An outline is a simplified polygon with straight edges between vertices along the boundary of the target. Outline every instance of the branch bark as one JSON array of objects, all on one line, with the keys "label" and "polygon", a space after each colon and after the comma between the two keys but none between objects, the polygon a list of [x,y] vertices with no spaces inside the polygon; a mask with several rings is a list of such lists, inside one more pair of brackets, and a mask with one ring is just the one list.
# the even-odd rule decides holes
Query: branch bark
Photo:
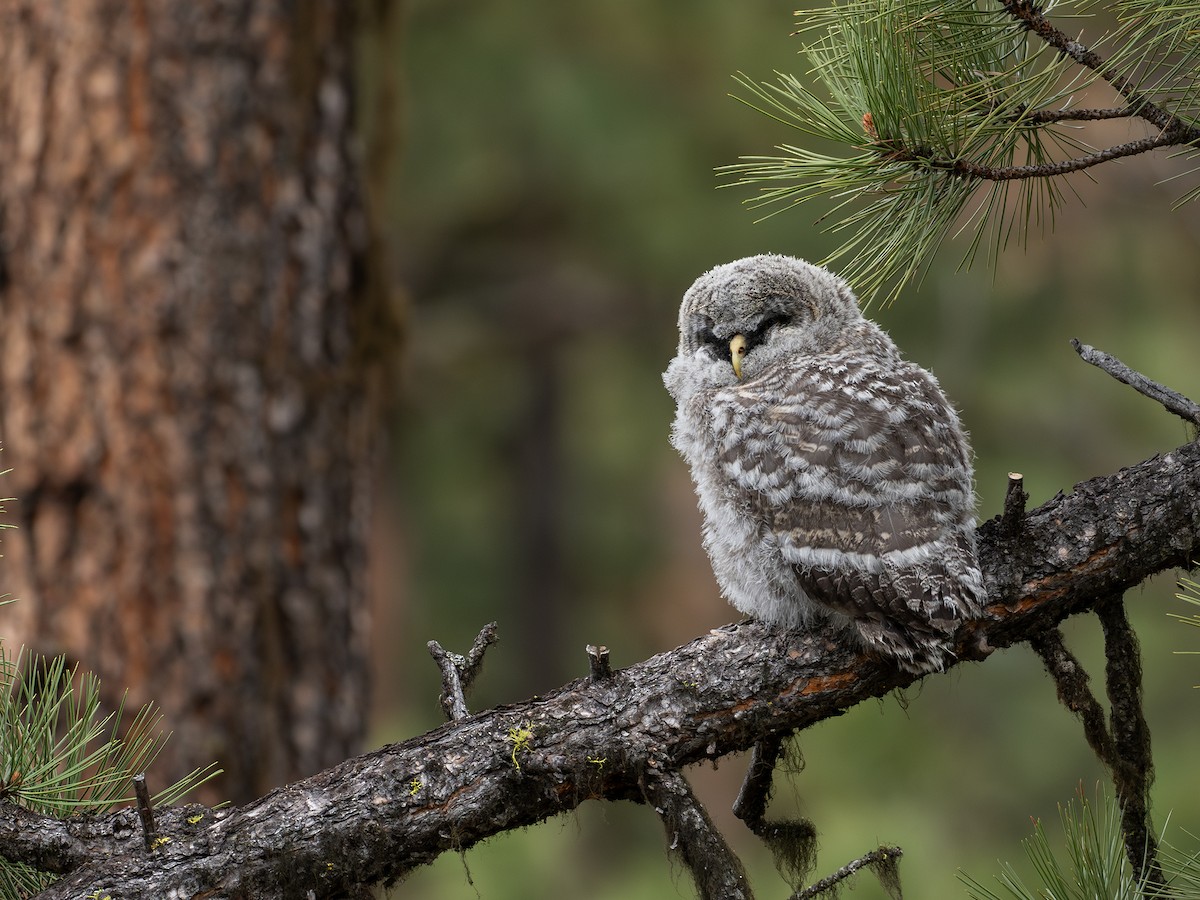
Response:
[{"label": "branch bark", "polygon": [[1190,145],[1200,141],[1200,129],[1151,100],[1136,84],[1112,66],[1094,50],[1070,38],[1047,19],[1039,5],[1028,0],[1001,0],[1005,11],[1048,45],[1082,66],[1094,71],[1126,100],[1125,107],[1102,109],[1049,109],[1029,111],[1020,121],[1023,125],[1045,125],[1068,121],[1094,121],[1118,118],[1139,118],[1155,127],[1156,133],[1071,159],[1022,165],[996,166],[974,162],[968,159],[939,156],[927,147],[906,147],[894,142],[879,142],[871,127],[866,128],[876,139],[876,145],[889,161],[916,163],[923,167],[943,169],[961,177],[990,181],[1005,181],[1056,177],[1087,169],[1103,163],[1164,148]]},{"label": "branch bark", "polygon": [[1180,145],[1200,140],[1200,130],[1153,102],[1132,80],[1112,66],[1094,50],[1071,38],[1053,25],[1045,15],[1042,5],[1026,0],[1001,0],[1006,12],[1047,44],[1073,60],[1078,64],[1095,72],[1118,92],[1125,100],[1133,115],[1140,117],[1160,131],[1173,133]]},{"label": "branch bark", "polygon": [[[447,851],[464,849],[496,833],[541,822],[592,798],[642,801],[647,767],[668,771],[749,748],[764,737],[804,729],[861,702],[909,685],[915,678],[822,632],[778,632],[752,622],[725,626],[605,678],[582,678],[542,697],[477,713],[419,736],[344,762],[309,779],[277,789],[250,804],[230,810],[158,810],[158,833],[171,840],[146,853],[134,811],[66,824],[0,804],[0,854],[69,874],[44,893],[44,898],[79,898],[96,890],[124,898],[190,896],[336,895],[365,883],[392,882]],[[1187,566],[1200,549],[1200,442],[1193,442],[1107,476],[1086,481],[1028,513],[1015,535],[995,518],[978,528],[979,549],[990,601],[985,618],[965,625],[958,636],[959,662],[1045,634],[1063,620],[1166,569]],[[515,765],[512,729],[530,733]]]},{"label": "branch bark", "polygon": [[891,142],[879,142],[878,146],[889,161],[917,163],[924,167],[941,169],[962,177],[988,181],[1007,181],[1055,177],[1081,171],[1106,162],[1186,143],[1173,131],[1159,133],[1114,146],[1079,157],[1053,162],[1007,166],[994,166],[977,163],[968,159],[943,157],[932,153],[925,147],[909,149]]}]

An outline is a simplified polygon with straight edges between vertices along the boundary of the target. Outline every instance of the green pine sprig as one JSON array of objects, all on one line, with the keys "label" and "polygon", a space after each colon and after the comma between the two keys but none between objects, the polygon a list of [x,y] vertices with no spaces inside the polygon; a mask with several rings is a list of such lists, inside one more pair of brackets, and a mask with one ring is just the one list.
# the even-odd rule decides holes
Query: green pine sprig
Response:
[{"label": "green pine sprig", "polygon": [[[1113,49],[1108,59],[1070,38],[1028,0],[849,0],[808,12],[800,32],[809,68],[802,77],[779,73],[775,82],[759,82],[739,74],[743,102],[810,137],[803,145],[783,144],[776,155],[747,157],[720,171],[757,191],[746,203],[770,215],[816,199],[829,208],[818,220],[842,242],[823,262],[836,263],[866,299],[881,294],[890,302],[902,286],[921,275],[944,240],[961,232],[971,236],[962,263],[969,266],[983,249],[992,259],[1011,242],[1052,227],[1055,213],[1071,189],[1061,176],[1160,147],[1181,147],[1190,155],[1200,137],[1194,113],[1200,108],[1200,90],[1196,86],[1200,2],[1153,4],[1145,0],[1118,0],[1119,27],[1099,43]],[[1088,121],[1135,117],[1151,126],[1149,135],[1118,146],[1096,149],[1086,144],[1079,129]],[[1079,108],[1073,102],[1074,94],[1101,80],[1116,88],[1124,101],[1114,108]],[[1080,0],[1070,6],[1081,16],[1092,3]]]},{"label": "green pine sprig", "polygon": [[[132,777],[148,770],[170,736],[160,731],[161,716],[151,704],[139,709],[127,727],[123,727],[124,702],[116,711],[102,714],[99,680],[93,675],[66,666],[65,657],[10,659],[0,644],[0,800],[60,818],[103,813],[134,801]],[[45,888],[56,877],[25,865],[0,859],[0,900],[27,897]],[[212,765],[194,771],[152,796],[153,805],[172,805],[221,771]]]},{"label": "green pine sprig", "polygon": [[[5,736],[0,743],[0,798],[50,815],[65,816],[77,811],[95,815],[134,801],[131,777],[148,770],[169,737],[158,730],[162,716],[149,704],[137,712],[127,728],[123,728],[124,702],[113,713],[101,714],[100,682],[94,675],[67,668],[64,656],[50,659],[35,657],[24,666],[21,659],[10,660],[0,645],[0,728]],[[217,773],[213,765],[194,772],[152,797],[156,805],[170,805]]]},{"label": "green pine sprig", "polygon": [[[115,711],[103,714],[99,680],[93,674],[67,667],[65,657],[48,658],[32,654],[11,659],[0,640],[0,803],[13,803],[57,818],[102,813],[134,801],[133,776],[147,772],[170,736],[161,732],[161,715],[151,704],[141,708],[124,728],[124,699]],[[35,895],[55,880],[56,876],[4,858],[0,848],[0,900],[17,900]],[[196,770],[151,797],[153,805],[172,805],[222,771],[211,765]],[[0,597],[0,605],[14,602]],[[14,526],[0,521],[0,528]]]},{"label": "green pine sprig", "polygon": [[1161,842],[1159,857],[1168,881],[1164,887],[1140,883],[1127,858],[1121,826],[1121,811],[1117,800],[1099,791],[1093,803],[1081,789],[1075,799],[1058,809],[1063,838],[1060,850],[1056,848],[1040,820],[1035,820],[1033,834],[1022,842],[1037,882],[1028,884],[1010,863],[1004,863],[999,875],[994,876],[995,888],[961,872],[959,878],[972,900],[1146,900],[1169,897],[1185,900],[1200,898],[1200,853],[1187,853]]},{"label": "green pine sprig", "polygon": [[[1177,598],[1200,609],[1200,582],[1185,576],[1180,579],[1179,584],[1180,591],[1176,594]],[[1168,613],[1169,616],[1191,626],[1200,627],[1200,611],[1189,615],[1184,615],[1173,613]],[[1182,651],[1174,651],[1181,655],[1200,655],[1200,651]],[[1200,684],[1194,686],[1200,689]]]}]

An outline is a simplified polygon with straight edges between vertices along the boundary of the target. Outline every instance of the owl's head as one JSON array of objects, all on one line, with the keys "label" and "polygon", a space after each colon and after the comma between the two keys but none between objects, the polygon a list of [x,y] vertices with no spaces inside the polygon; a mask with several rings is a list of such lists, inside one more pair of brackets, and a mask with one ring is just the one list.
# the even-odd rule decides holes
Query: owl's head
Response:
[{"label": "owl's head", "polygon": [[679,357],[691,356],[701,350],[715,361],[722,360],[731,365],[732,380],[749,377],[782,357],[831,351],[844,343],[851,325],[864,321],[854,295],[843,280],[824,269],[797,258],[771,254],[745,258],[716,267],[698,278],[684,295],[679,316]]}]

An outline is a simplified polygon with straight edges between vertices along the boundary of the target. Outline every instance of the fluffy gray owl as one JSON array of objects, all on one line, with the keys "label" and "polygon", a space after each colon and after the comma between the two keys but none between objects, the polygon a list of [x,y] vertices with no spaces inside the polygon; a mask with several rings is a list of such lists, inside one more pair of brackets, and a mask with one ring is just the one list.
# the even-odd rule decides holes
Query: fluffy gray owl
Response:
[{"label": "fluffy gray owl", "polygon": [[975,553],[971,453],[958,417],[930,373],[903,358],[888,335],[861,314],[856,298],[843,280],[821,268],[791,257],[764,254],[719,266],[700,277],[684,295],[680,311],[678,352],[663,377],[678,406],[671,441],[690,466],[705,521],[704,543],[724,595],[737,609],[767,623],[791,628],[829,617],[849,627],[867,647],[893,658],[904,670],[920,673],[942,669],[957,624],[980,613],[985,595]]}]

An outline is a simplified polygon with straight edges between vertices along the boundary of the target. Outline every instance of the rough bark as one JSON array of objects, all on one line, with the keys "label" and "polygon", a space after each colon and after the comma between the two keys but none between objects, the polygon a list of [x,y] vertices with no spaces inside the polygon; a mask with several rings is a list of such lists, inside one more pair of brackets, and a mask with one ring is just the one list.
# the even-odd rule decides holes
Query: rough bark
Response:
[{"label": "rough bark", "polygon": [[[647,772],[666,772],[748,748],[766,735],[791,733],[912,682],[913,677],[820,634],[782,633],[745,622],[714,630],[679,648],[610,674],[605,671],[567,685],[549,695],[465,717],[424,735],[361,756],[239,808],[224,811],[164,810],[158,813],[158,832],[173,839],[147,855],[133,809],[96,821],[62,823],[0,805],[0,848],[7,854],[68,874],[43,896],[76,899],[96,890],[125,898],[175,896],[333,896],[361,884],[394,880],[448,850],[464,849],[498,832],[536,823],[592,798],[641,801],[647,794]],[[1200,441],[1079,486],[1027,514],[1016,529],[992,519],[979,529],[980,550],[990,599],[987,618],[966,625],[959,634],[959,661],[984,658],[990,649],[1027,641],[1164,569],[1187,565],[1200,547]],[[691,808],[681,788],[677,812]]]},{"label": "rough bark", "polygon": [[240,802],[355,753],[363,732],[365,703],[364,538],[370,459],[366,335],[380,333],[359,297],[364,225],[351,165],[350,47],[353,4],[314,0],[128,2],[124,0],[1,0],[0,28],[0,428],[16,530],[5,541],[5,589],[22,600],[0,612],[0,636],[75,660],[100,675],[115,697],[128,685],[131,703],[158,702],[175,730],[163,776],[173,778],[218,758],[227,772],[220,791]]}]

